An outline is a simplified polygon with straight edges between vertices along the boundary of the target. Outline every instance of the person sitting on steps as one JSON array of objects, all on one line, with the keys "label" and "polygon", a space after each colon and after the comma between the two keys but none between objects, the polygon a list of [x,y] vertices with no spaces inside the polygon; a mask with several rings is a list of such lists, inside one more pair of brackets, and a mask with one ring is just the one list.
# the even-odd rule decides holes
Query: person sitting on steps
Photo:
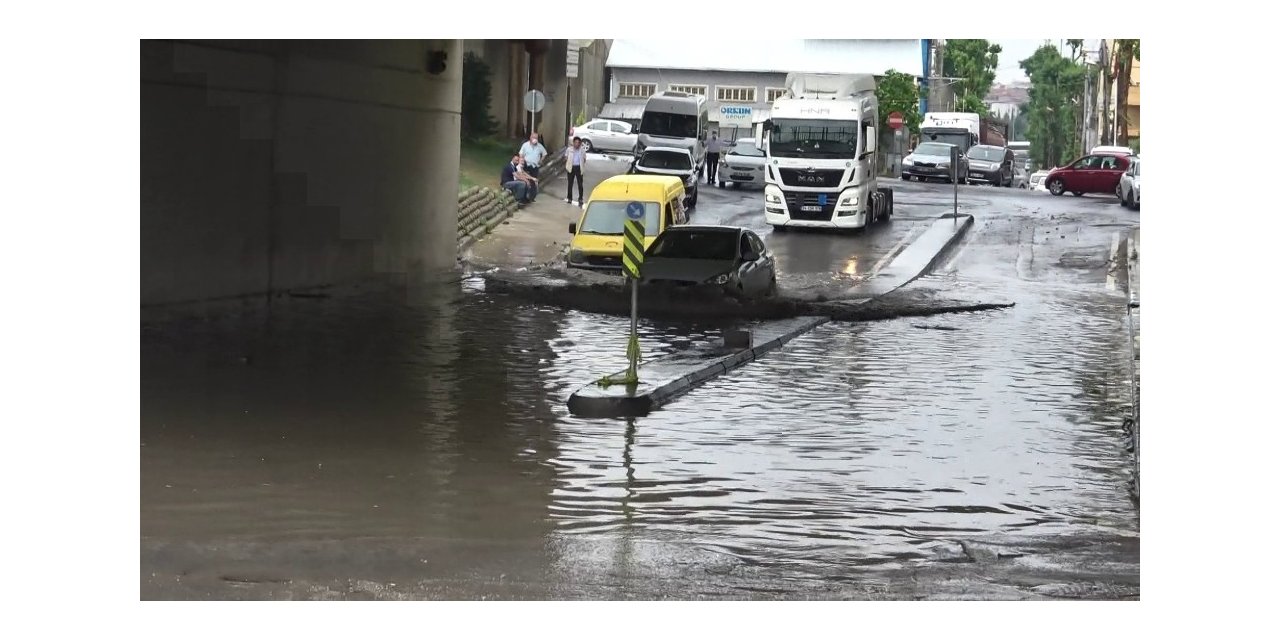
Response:
[{"label": "person sitting on steps", "polygon": [[528,184],[517,177],[520,172],[519,168],[520,158],[519,153],[513,155],[508,164],[503,167],[500,179],[500,186],[511,193],[519,205],[523,205],[529,202]]}]

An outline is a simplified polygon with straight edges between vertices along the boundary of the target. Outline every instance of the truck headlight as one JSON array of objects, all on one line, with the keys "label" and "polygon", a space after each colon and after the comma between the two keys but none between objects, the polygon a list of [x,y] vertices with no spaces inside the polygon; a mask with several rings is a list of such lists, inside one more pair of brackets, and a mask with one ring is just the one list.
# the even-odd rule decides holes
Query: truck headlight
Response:
[{"label": "truck headlight", "polygon": [[777,195],[772,193],[766,192],[765,196],[767,204],[782,204],[782,198]]},{"label": "truck headlight", "polygon": [[857,205],[858,203],[858,194],[852,194],[841,199],[840,203],[842,206]]}]

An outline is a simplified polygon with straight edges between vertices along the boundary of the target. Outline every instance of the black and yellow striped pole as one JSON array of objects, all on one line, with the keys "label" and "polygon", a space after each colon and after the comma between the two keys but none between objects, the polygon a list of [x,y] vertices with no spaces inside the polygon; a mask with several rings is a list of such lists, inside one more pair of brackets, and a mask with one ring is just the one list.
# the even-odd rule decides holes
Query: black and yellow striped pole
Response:
[{"label": "black and yellow striped pole", "polygon": [[599,382],[603,387],[619,382],[633,386],[638,383],[638,365],[640,354],[638,339],[638,284],[640,277],[640,271],[644,256],[645,216],[645,204],[638,202],[629,202],[626,208],[626,219],[624,223],[624,242],[622,254],[623,271],[630,281],[631,287],[631,327],[627,346],[628,368],[622,380],[606,377]]},{"label": "black and yellow striped pole", "polygon": [[638,383],[638,363],[640,354],[638,340],[638,284],[640,277],[640,271],[644,256],[645,225],[644,221],[645,205],[639,202],[630,202],[626,209],[627,219],[624,224],[623,267],[624,271],[631,281],[632,292],[631,317],[631,327],[627,350],[627,354],[629,363],[625,381],[628,385]]}]

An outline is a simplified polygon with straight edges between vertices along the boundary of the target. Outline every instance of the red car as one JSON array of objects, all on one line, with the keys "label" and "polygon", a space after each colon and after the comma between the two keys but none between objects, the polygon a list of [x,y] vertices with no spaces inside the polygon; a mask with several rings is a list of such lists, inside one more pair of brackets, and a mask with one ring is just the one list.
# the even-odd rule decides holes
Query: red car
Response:
[{"label": "red car", "polygon": [[1114,153],[1094,153],[1082,157],[1061,168],[1051,171],[1045,179],[1046,188],[1056,197],[1070,191],[1078,197],[1086,193],[1098,193],[1117,194],[1121,177],[1129,167],[1131,156]]}]

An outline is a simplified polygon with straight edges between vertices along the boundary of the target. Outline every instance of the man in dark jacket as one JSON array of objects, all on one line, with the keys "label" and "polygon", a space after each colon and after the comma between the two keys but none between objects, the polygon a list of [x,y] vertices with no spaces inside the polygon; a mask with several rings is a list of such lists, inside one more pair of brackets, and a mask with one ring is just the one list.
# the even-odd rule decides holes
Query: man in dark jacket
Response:
[{"label": "man in dark jacket", "polygon": [[519,203],[524,204],[528,202],[528,187],[526,182],[516,178],[519,171],[520,155],[515,153],[508,164],[503,167],[500,179],[500,185],[511,193]]}]

